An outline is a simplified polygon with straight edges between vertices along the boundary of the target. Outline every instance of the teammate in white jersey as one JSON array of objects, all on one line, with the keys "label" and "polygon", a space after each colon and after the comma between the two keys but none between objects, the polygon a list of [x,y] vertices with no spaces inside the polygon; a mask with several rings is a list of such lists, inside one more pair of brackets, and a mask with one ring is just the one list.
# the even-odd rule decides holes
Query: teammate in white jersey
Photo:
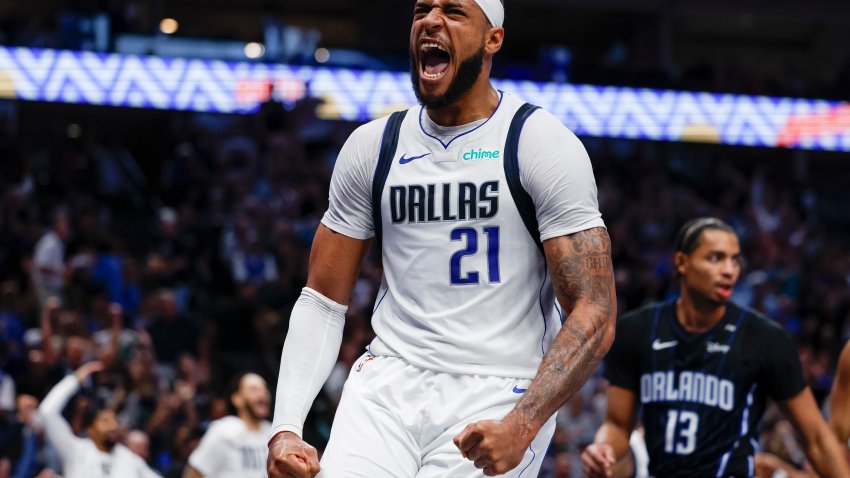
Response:
[{"label": "teammate in white jersey", "polygon": [[151,478],[160,476],[149,468],[143,460],[127,448],[118,443],[118,425],[114,411],[102,408],[85,421],[87,439],[75,436],[69,424],[62,415],[62,411],[70,398],[79,391],[81,385],[90,375],[103,369],[103,363],[95,361],[83,365],[73,374],[67,376],[50,391],[40,406],[39,411],[48,440],[59,453],[62,460],[63,471],[62,476],[66,478]]},{"label": "teammate in white jersey", "polygon": [[184,478],[266,478],[267,440],[271,426],[267,419],[270,409],[271,396],[265,380],[255,373],[245,373],[235,378],[231,401],[237,412],[237,416],[228,416],[213,422],[190,457],[184,473]]},{"label": "teammate in white jersey", "polygon": [[554,412],[585,382],[613,341],[616,305],[609,239],[599,212],[591,163],[580,141],[553,117],[493,88],[488,80],[493,58],[502,46],[504,7],[500,0],[419,0],[415,3],[410,42],[413,86],[422,106],[363,125],[351,136],[339,154],[331,184],[330,204],[313,241],[307,285],[294,308],[282,356],[268,467],[270,477],[313,477],[320,471],[316,450],[300,439],[306,413],[333,366],[339,350],[346,309],[362,261],[372,241],[381,246],[384,275],[372,320],[377,337],[349,374],[321,465],[321,477],[420,478],[433,477],[536,476],[554,429]]}]

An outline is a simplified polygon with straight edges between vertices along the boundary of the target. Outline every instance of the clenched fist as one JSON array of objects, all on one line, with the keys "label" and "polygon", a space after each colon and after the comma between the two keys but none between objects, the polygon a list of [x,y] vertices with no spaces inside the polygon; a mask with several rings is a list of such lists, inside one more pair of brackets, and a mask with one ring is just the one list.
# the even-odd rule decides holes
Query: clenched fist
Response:
[{"label": "clenched fist", "polygon": [[454,438],[454,442],[464,457],[472,461],[477,468],[482,469],[485,475],[490,476],[501,475],[517,467],[522,460],[534,436],[528,437],[512,422],[505,420],[500,421],[486,420],[470,424],[459,434]]},{"label": "clenched fist", "polygon": [[269,478],[313,478],[319,473],[320,467],[316,449],[291,432],[283,432],[274,436],[269,445],[269,453],[267,461],[267,469]]}]

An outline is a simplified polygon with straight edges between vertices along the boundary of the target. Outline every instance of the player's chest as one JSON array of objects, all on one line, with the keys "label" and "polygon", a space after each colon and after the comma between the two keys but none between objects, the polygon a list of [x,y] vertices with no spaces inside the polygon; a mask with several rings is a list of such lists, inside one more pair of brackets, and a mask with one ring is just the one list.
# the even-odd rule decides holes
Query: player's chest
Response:
[{"label": "player's chest", "polygon": [[497,179],[504,175],[504,140],[498,136],[487,136],[464,141],[456,141],[446,147],[440,142],[432,139],[415,136],[407,140],[400,140],[389,171],[388,183],[400,183],[420,181],[424,179],[436,181],[452,181],[484,179],[488,178]]}]

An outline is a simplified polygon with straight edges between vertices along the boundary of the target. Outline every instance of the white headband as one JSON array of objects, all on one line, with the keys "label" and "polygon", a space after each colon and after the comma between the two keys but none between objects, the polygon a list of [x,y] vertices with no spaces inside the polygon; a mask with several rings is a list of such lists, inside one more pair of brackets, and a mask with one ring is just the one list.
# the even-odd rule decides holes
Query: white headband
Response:
[{"label": "white headband", "polygon": [[504,8],[500,0],[475,0],[475,1],[483,11],[487,18],[494,27],[502,27],[504,20]]}]

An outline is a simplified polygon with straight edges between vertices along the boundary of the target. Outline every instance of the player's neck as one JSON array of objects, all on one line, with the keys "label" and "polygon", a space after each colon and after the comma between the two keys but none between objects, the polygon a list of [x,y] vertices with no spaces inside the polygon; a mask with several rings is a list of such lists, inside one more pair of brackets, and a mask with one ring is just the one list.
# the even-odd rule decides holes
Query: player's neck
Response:
[{"label": "player's neck", "polygon": [[438,108],[426,108],[426,112],[431,120],[439,126],[460,126],[491,117],[500,103],[500,95],[491,85],[488,78],[483,76],[455,103]]},{"label": "player's neck", "polygon": [[104,453],[111,453],[112,449],[113,448],[107,447],[105,443],[93,440],[92,441],[92,442],[98,450]]},{"label": "player's neck", "polygon": [[726,310],[726,306],[712,302],[695,298],[690,294],[683,290],[681,296],[676,303],[676,316],[677,320],[684,330],[690,333],[701,333],[711,329],[724,317]]},{"label": "player's neck", "polygon": [[257,420],[248,413],[243,412],[238,415],[241,420],[245,423],[246,428],[252,431],[259,431],[261,424],[261,420]]}]

